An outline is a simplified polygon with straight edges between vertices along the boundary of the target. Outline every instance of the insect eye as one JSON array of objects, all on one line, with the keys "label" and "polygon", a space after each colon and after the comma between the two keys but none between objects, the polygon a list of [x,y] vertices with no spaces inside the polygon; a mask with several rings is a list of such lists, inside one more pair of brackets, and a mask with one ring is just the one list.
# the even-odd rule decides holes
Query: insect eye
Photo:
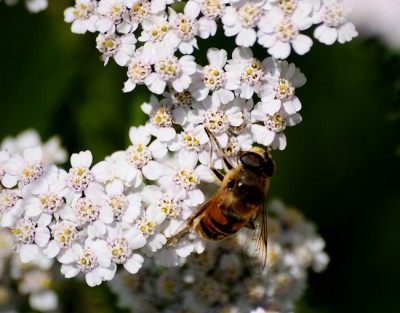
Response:
[{"label": "insect eye", "polygon": [[253,152],[249,152],[240,156],[240,161],[244,166],[249,168],[252,169],[259,169],[262,165],[264,162],[262,158],[257,154]]},{"label": "insect eye", "polygon": [[266,176],[270,176],[269,177],[273,176],[275,170],[275,166],[274,162],[270,159],[269,158],[265,164],[264,172]]}]

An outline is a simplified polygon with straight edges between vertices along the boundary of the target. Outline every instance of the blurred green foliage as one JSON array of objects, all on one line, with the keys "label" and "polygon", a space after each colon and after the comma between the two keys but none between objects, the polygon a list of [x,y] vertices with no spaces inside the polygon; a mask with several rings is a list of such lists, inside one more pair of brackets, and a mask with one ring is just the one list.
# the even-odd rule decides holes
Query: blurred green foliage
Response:
[{"label": "blurred green foliage", "polygon": [[[400,273],[400,252],[399,246],[400,226],[400,108],[399,103],[400,81],[400,56],[374,40],[360,38],[344,45],[325,46],[315,42],[310,53],[302,57],[290,57],[305,74],[309,82],[297,91],[303,105],[303,123],[287,130],[288,147],[283,152],[273,152],[278,166],[270,193],[303,210],[305,215],[315,222],[326,241],[331,260],[328,270],[322,274],[310,274],[308,293],[298,306],[303,313],[365,312],[399,312],[397,296]],[[138,125],[144,122],[145,116],[140,110],[140,104],[148,99],[149,94],[145,88],[138,88],[132,93],[125,94],[121,91],[127,72],[112,61],[105,68],[99,60],[99,54],[95,47],[95,35],[89,34],[82,36],[70,33],[70,25],[63,22],[63,10],[69,3],[52,1],[48,10],[38,14],[29,14],[22,6],[8,7],[0,2],[0,31],[3,45],[0,51],[1,69],[0,99],[1,107],[0,138],[31,128],[37,129],[45,139],[55,134],[59,134],[70,153],[88,149],[92,151],[96,162],[115,151],[128,146],[128,130],[131,125]],[[79,287],[73,282],[67,282],[61,291],[61,297],[76,294],[65,306],[65,312],[92,312],[101,313],[116,312],[112,304],[115,300],[103,286],[91,289]],[[219,41],[200,42],[202,50],[211,45],[232,51],[232,41]],[[257,56],[263,58],[260,48]]]}]

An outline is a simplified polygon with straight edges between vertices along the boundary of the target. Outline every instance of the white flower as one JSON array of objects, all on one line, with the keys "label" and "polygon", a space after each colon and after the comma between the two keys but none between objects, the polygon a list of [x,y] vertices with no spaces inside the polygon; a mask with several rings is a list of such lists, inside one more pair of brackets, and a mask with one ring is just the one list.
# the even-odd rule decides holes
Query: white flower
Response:
[{"label": "white flower", "polygon": [[228,73],[225,72],[223,68],[227,61],[227,52],[224,50],[219,50],[215,48],[210,48],[207,52],[207,57],[209,64],[202,68],[199,66],[198,72],[194,75],[192,84],[189,89],[192,93],[193,97],[198,101],[204,100],[211,91],[212,95],[212,99],[215,104],[219,104],[220,103],[225,104],[233,100],[234,96],[233,92],[230,90],[236,90],[239,86],[239,81],[234,81],[232,76]]},{"label": "white flower", "polygon": [[53,217],[58,215],[58,211],[62,208],[65,203],[63,196],[65,195],[66,191],[66,177],[67,175],[65,171],[57,169],[58,173],[55,176],[45,180],[46,187],[41,193],[37,195],[33,195],[25,197],[24,202],[25,216],[36,219],[39,225],[44,226],[49,225]]},{"label": "white flower", "polygon": [[96,39],[96,46],[98,50],[102,53],[101,59],[104,63],[104,65],[107,65],[109,58],[113,57],[116,63],[121,66],[125,66],[129,62],[130,58],[134,56],[135,46],[137,40],[133,34],[127,34],[120,36],[118,36],[112,33],[110,34],[99,34]]},{"label": "white flower", "polygon": [[193,56],[188,56],[190,55],[183,56],[179,59],[173,55],[173,53],[166,50],[162,51],[159,51],[158,56],[154,60],[154,72],[150,73],[145,79],[145,83],[153,93],[160,94],[164,92],[167,83],[171,84],[173,89],[178,92],[182,92],[187,89],[192,81],[191,76],[196,72],[196,64]]},{"label": "white flower", "polygon": [[139,41],[144,42],[143,50],[143,54],[147,59],[149,61],[153,63],[155,58],[157,58],[158,54],[163,51],[171,51],[175,50],[175,46],[176,42],[172,39],[171,26],[164,14],[157,15],[151,15],[147,18],[143,20],[142,25],[142,29],[141,35],[138,39]]},{"label": "white flower", "polygon": [[149,179],[156,179],[159,177],[161,164],[154,160],[152,158],[158,159],[163,158],[166,154],[168,150],[166,144],[156,140],[150,143],[151,137],[151,127],[148,126],[132,127],[129,132],[129,136],[132,144],[124,151],[115,153],[116,160],[114,170],[115,175],[121,179],[127,186],[134,185],[132,186],[137,187],[143,182],[143,175]]},{"label": "white flower", "polygon": [[98,16],[94,14],[97,5],[97,1],[89,0],[76,0],[75,6],[67,8],[64,12],[64,21],[68,23],[72,23],[71,30],[73,33],[82,34],[86,33],[86,31],[95,32],[95,27],[94,25],[98,17]]},{"label": "white flower", "polygon": [[348,15],[350,11],[350,7],[346,1],[338,0],[324,0],[320,9],[314,15],[314,23],[323,23],[314,30],[314,37],[324,44],[330,45],[337,41],[340,43],[344,43],[350,41],[359,34],[356,31],[354,24],[348,21]]},{"label": "white flower", "polygon": [[251,131],[253,134],[254,141],[264,146],[270,146],[274,149],[284,150],[286,146],[286,137],[283,132],[287,126],[292,126],[297,124],[301,122],[301,116],[297,113],[292,115],[288,115],[285,111],[281,110],[273,114],[269,114],[268,112],[262,104],[263,103],[258,103],[252,112],[252,118],[258,121],[262,121],[264,125],[254,124],[251,127]]},{"label": "white flower", "polygon": [[291,45],[297,54],[302,55],[308,52],[312,45],[312,40],[307,36],[299,32],[308,29],[312,24],[312,20],[308,13],[301,10],[296,10],[292,15],[288,16],[283,13],[279,9],[275,9],[268,12],[261,18],[259,23],[258,40],[259,44],[267,48],[269,54],[276,58],[285,59],[290,55],[291,49]]},{"label": "white flower", "polygon": [[228,72],[230,72],[233,77],[240,82],[239,88],[234,92],[242,98],[248,99],[252,98],[254,93],[260,93],[263,89],[263,85],[266,79],[265,74],[264,62],[262,63],[256,58],[253,55],[252,51],[248,48],[238,47],[233,51],[232,58],[225,67]]},{"label": "white flower", "polygon": [[114,221],[119,222],[131,223],[137,218],[140,213],[141,204],[141,200],[140,195],[131,193],[132,194],[124,195],[124,186],[121,180],[114,180],[106,186],[106,192],[107,196],[106,205],[112,209]]},{"label": "white flower", "polygon": [[[222,147],[225,147],[228,141],[228,129],[232,126],[240,126],[243,122],[243,115],[240,107],[241,103],[238,100],[230,102],[224,105],[219,105],[212,101],[210,97],[207,97],[204,101],[196,103],[188,115],[188,122],[195,124],[201,124],[210,131]],[[204,135],[201,136],[205,139]]]},{"label": "white flower", "polygon": [[225,8],[224,13],[221,19],[227,37],[236,36],[236,44],[240,46],[247,47],[253,46],[257,38],[255,28],[259,22],[264,12],[263,7],[266,1],[262,0],[252,0],[248,1],[240,1],[236,4],[234,4]]},{"label": "white flower", "polygon": [[297,112],[301,109],[301,103],[295,93],[296,88],[303,86],[306,82],[306,78],[293,63],[289,64],[286,60],[279,61],[272,58],[268,58],[262,62],[264,67],[268,72],[266,78],[267,82],[264,87],[261,97],[265,107],[265,111],[273,114],[282,108],[289,114],[293,114]]},{"label": "white flower", "polygon": [[207,148],[209,140],[207,133],[206,133],[203,125],[194,126],[190,123],[183,125],[183,129],[173,140],[168,143],[169,150],[174,151],[181,153],[185,152],[197,154],[200,162],[206,166],[209,162],[209,153]]},{"label": "white flower", "polygon": [[69,196],[76,197],[80,197],[85,190],[92,184],[96,185],[97,183],[94,182],[95,178],[93,173],[90,169],[91,164],[93,159],[91,151],[83,151],[79,153],[80,154],[75,153],[71,155],[70,161],[72,166],[69,171],[66,181],[67,186],[71,192]]},{"label": "white flower", "polygon": [[20,190],[16,189],[3,189],[0,194],[0,215],[1,213],[0,225],[3,227],[14,227],[17,221],[22,215],[24,211],[22,196]]},{"label": "white flower", "polygon": [[179,154],[178,166],[177,170],[169,167],[165,168],[163,173],[159,180],[162,190],[169,191],[176,195],[180,198],[181,197],[185,198],[185,203],[190,206],[195,206],[204,202],[204,193],[199,189],[199,185],[202,181],[211,183],[214,182],[214,177],[209,167],[202,165],[197,166],[198,157],[194,154],[189,154],[184,152],[184,153]]},{"label": "white flower", "polygon": [[117,264],[122,264],[126,270],[132,274],[136,274],[142,266],[144,259],[140,254],[134,252],[134,250],[141,248],[146,244],[146,240],[143,235],[141,231],[136,228],[130,226],[122,229],[117,224],[116,227],[109,227],[108,230],[107,246],[110,251],[112,255],[112,259],[115,269]]},{"label": "white flower", "polygon": [[98,2],[97,10],[96,12],[99,16],[98,20],[96,21],[95,26],[98,31],[102,33],[115,33],[116,24],[118,26],[126,15],[129,14],[127,6],[127,0],[102,0]]},{"label": "white flower", "polygon": [[145,84],[146,79],[152,72],[152,68],[150,63],[147,59],[143,57],[143,47],[141,47],[135,51],[133,55],[130,59],[127,65],[128,69],[127,74],[129,79],[125,82],[123,90],[125,92],[129,92],[136,88],[137,85],[141,85]]},{"label": "white flower", "polygon": [[[44,143],[42,143],[39,133],[33,129],[29,129],[18,134],[15,138],[7,137],[2,141],[0,150],[4,150],[11,154],[23,154],[24,149],[28,148],[41,147],[43,156],[42,159],[44,165],[47,165],[63,163],[67,160],[67,153],[65,148],[61,147],[60,140],[58,136],[54,136],[49,139]],[[2,161],[2,157],[0,157],[0,165]],[[1,176],[1,164],[0,166],[0,178]]]},{"label": "white flower", "polygon": [[151,14],[151,2],[146,0],[142,1],[138,1],[126,2],[126,6],[130,8],[129,13],[122,16],[122,22],[117,26],[117,30],[121,33],[125,33],[134,32],[138,27],[141,22]]},{"label": "white flower", "polygon": [[141,213],[134,223],[135,227],[141,232],[146,240],[146,246],[143,247],[142,250],[145,254],[150,255],[156,251],[162,248],[166,243],[166,239],[164,235],[159,232],[160,228],[160,224],[165,220],[166,214],[159,210],[154,206],[149,206],[146,210],[142,209]]},{"label": "white flower", "polygon": [[[318,6],[317,2],[322,0],[283,0],[276,1],[278,0],[273,0],[274,4],[275,7],[279,8],[282,13],[286,15],[290,15],[294,13],[296,10],[300,10],[308,14],[313,10],[313,5],[314,7],[314,8]],[[314,6],[313,2],[315,2],[315,6]]]},{"label": "white flower", "polygon": [[195,14],[190,14],[190,12],[180,13],[176,13],[173,9],[169,8],[169,21],[171,26],[172,32],[175,36],[172,40],[176,41],[176,45],[182,54],[193,54],[194,48],[198,49],[197,42],[195,36],[199,35],[199,23],[197,19]]},{"label": "white flower", "polygon": [[44,255],[48,258],[53,258],[57,256],[60,252],[70,248],[75,242],[79,240],[83,236],[77,231],[78,224],[65,220],[53,224],[50,226],[51,232],[51,238],[47,246],[43,250]]},{"label": "white flower", "polygon": [[12,231],[15,237],[20,255],[20,258],[23,263],[27,263],[39,257],[40,252],[39,247],[43,247],[46,246],[50,238],[50,233],[48,228],[39,226],[33,221],[31,219],[23,218],[17,222],[16,227]]},{"label": "white flower", "polygon": [[57,174],[57,169],[54,165],[44,166],[42,159],[43,154],[40,147],[36,147],[24,149],[23,156],[18,154],[10,156],[7,162],[4,166],[5,175],[3,177],[2,182],[5,187],[10,188],[14,187],[19,182],[21,185],[23,192],[28,191],[35,194],[42,192],[46,187],[45,180],[48,178]]},{"label": "white flower", "polygon": [[162,142],[166,142],[172,140],[176,136],[176,132],[173,126],[173,124],[181,125],[185,123],[186,119],[186,114],[185,110],[181,107],[176,107],[170,102],[166,98],[160,101],[153,95],[152,95],[149,103],[144,103],[141,107],[144,112],[149,115],[150,119],[148,124],[152,135],[158,138]]},{"label": "white flower", "polygon": [[65,219],[69,218],[69,220],[81,226],[87,226],[88,238],[100,238],[106,234],[106,224],[112,223],[114,219],[114,213],[112,207],[106,205],[106,195],[102,189],[89,188],[85,191],[86,196],[78,199],[71,204],[71,207],[67,207],[59,214]]},{"label": "white flower", "polygon": [[62,263],[61,272],[67,279],[76,276],[80,272],[84,273],[86,282],[91,287],[101,284],[103,280],[111,280],[115,274],[115,269],[111,264],[112,253],[108,248],[106,242],[102,240],[98,240],[94,241],[87,241],[84,246],[79,244],[75,244],[62,255],[58,260]]},{"label": "white flower", "polygon": [[189,0],[186,4],[184,9],[184,13],[189,15],[193,17],[197,17],[201,12],[203,16],[198,20],[199,27],[198,28],[199,36],[204,39],[215,35],[217,30],[217,25],[216,21],[222,16],[225,5],[223,0],[206,0],[208,1],[200,0]]}]

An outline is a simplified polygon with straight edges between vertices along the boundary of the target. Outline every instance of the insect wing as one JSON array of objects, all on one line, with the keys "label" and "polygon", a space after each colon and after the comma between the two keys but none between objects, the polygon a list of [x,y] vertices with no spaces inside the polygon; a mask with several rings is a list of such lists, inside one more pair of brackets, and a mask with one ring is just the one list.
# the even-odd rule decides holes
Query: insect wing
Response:
[{"label": "insect wing", "polygon": [[204,203],[188,218],[181,224],[177,230],[174,235],[167,239],[166,246],[171,246],[177,242],[181,238],[189,232],[193,232],[195,229],[198,222],[203,216],[206,210],[212,207],[218,206],[218,202],[220,197],[218,196],[221,190],[219,190],[210,198]]},{"label": "insect wing", "polygon": [[243,227],[243,233],[244,237],[241,241],[243,245],[245,259],[248,264],[250,271],[255,274],[261,275],[265,267],[267,259],[267,238],[268,240],[267,222],[266,201],[264,200],[261,205],[260,209],[252,221],[253,226],[254,224],[254,230],[247,227]]}]

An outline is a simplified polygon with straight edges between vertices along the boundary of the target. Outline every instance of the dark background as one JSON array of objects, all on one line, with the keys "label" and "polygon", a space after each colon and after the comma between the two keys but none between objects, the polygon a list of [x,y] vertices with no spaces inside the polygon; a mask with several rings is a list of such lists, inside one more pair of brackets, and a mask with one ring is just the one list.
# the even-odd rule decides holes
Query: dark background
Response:
[{"label": "dark background", "polygon": [[[286,131],[288,146],[283,152],[273,152],[278,167],[272,186],[271,195],[280,197],[288,204],[296,206],[318,225],[318,230],[327,243],[327,251],[332,261],[324,274],[310,274],[308,290],[299,305],[299,312],[309,313],[358,312],[400,312],[398,297],[400,274],[400,179],[400,112],[399,101],[400,79],[400,54],[389,50],[378,41],[361,37],[345,45],[326,46],[315,41],[310,53],[302,57],[290,57],[308,78],[308,83],[296,91],[303,105],[303,123]],[[1,72],[0,93],[0,138],[18,133],[28,128],[36,128],[44,139],[58,133],[70,153],[88,149],[92,151],[96,162],[115,151],[128,146],[128,130],[131,125],[138,125],[145,120],[138,105],[149,98],[146,88],[138,88],[126,95],[121,90],[126,79],[126,70],[117,66],[112,60],[106,68],[100,61],[93,34],[79,35],[70,33],[70,25],[63,22],[63,11],[69,4],[52,1],[47,11],[37,14],[29,14],[22,6],[8,7],[0,3]],[[89,297],[73,310],[78,312],[113,312],[112,305],[105,302],[108,298],[105,287],[78,289],[67,287]],[[229,50],[229,44],[203,43],[201,48],[212,45]]]}]

